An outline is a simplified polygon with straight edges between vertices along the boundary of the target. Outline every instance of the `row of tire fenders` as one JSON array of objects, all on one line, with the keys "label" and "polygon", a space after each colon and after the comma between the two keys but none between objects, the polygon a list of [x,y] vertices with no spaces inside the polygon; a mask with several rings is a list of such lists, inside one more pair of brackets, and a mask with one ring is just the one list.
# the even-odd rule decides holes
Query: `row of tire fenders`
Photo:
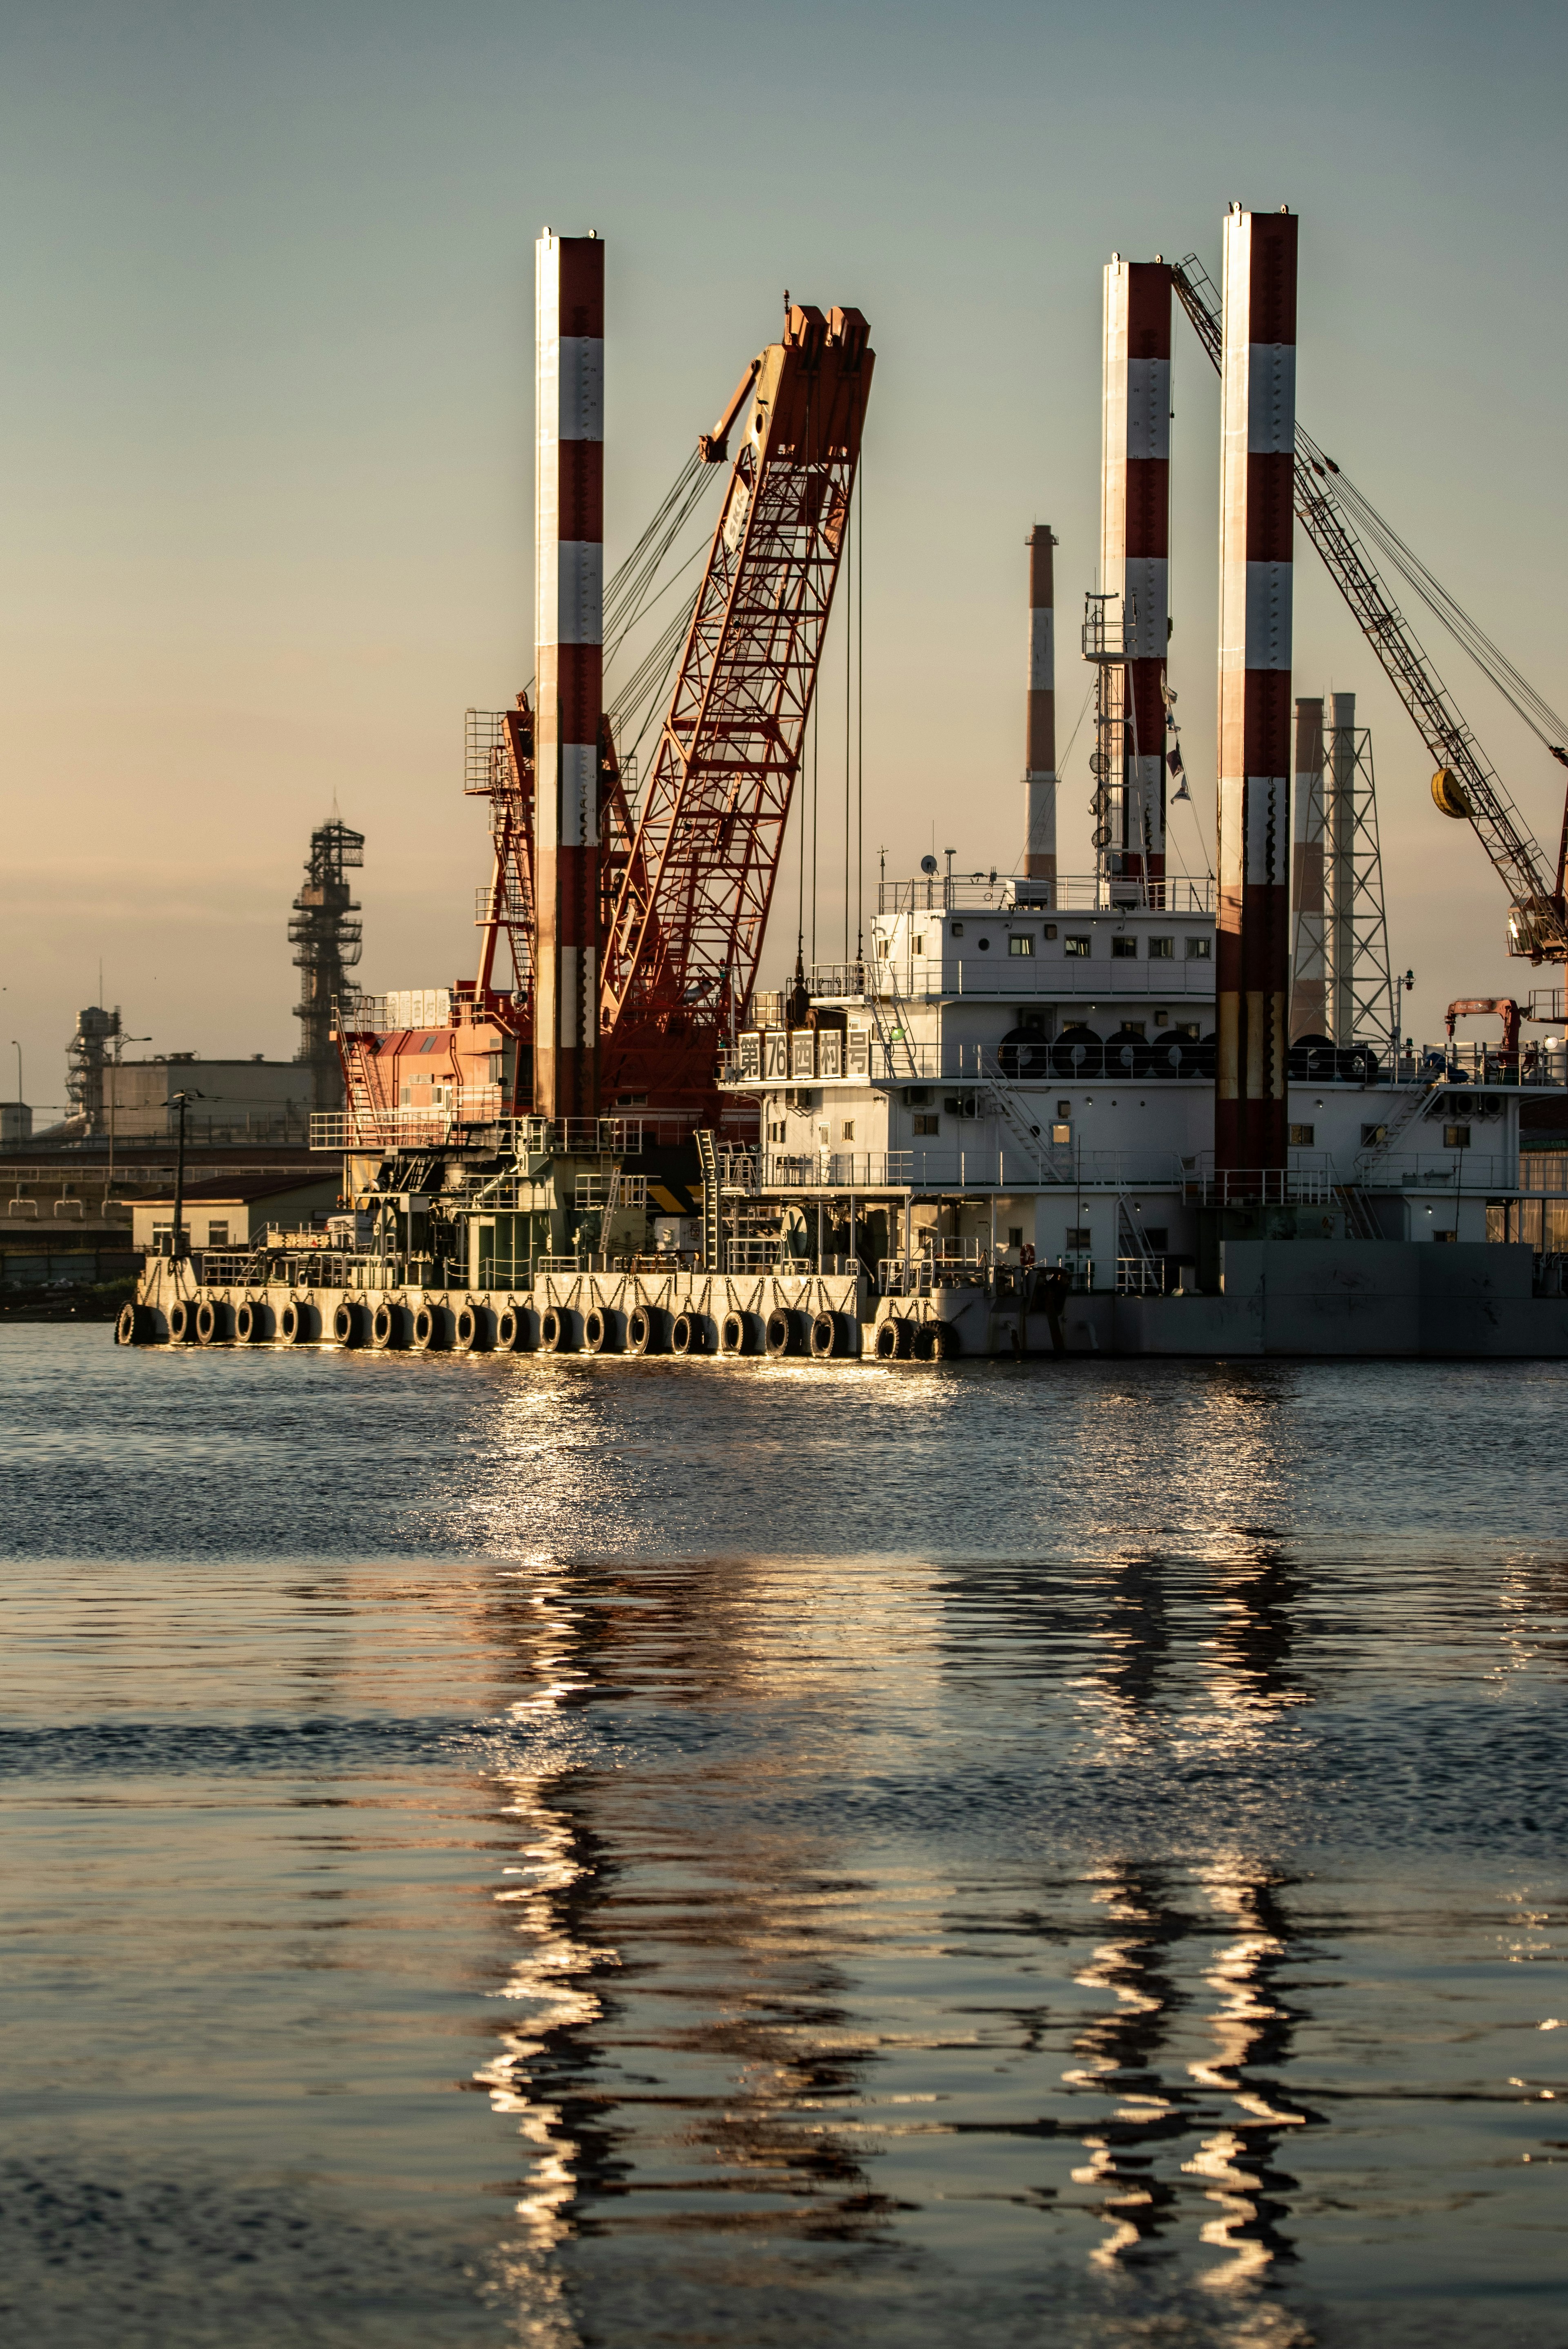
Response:
[{"label": "row of tire fenders", "polygon": [[[546,1307],[514,1300],[500,1309],[473,1300],[463,1304],[341,1301],[328,1316],[309,1299],[291,1299],[280,1308],[258,1299],[233,1305],[221,1299],[179,1299],[170,1308],[160,1330],[158,1317],[147,1305],[127,1304],[116,1327],[119,1344],[336,1346],[348,1350],[613,1355],[805,1357],[824,1361],[851,1356],[855,1324],[850,1314],[779,1307],[768,1315],[737,1309],[720,1318],[643,1304],[631,1309]],[[944,1361],[958,1351],[956,1334],[946,1323],[899,1316],[878,1323],[872,1350],[879,1361]]]}]

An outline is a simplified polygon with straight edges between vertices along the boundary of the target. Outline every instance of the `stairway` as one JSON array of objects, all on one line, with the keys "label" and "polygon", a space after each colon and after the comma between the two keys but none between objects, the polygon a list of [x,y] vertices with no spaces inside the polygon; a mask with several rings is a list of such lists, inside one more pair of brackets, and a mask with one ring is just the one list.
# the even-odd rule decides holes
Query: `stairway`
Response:
[{"label": "stairway", "polygon": [[1027,1160],[1033,1159],[1037,1181],[1071,1182],[1071,1165],[1043,1141],[1043,1126],[1035,1122],[1034,1104],[1018,1093],[994,1054],[981,1050],[981,1077],[1000,1119]]},{"label": "stairway", "polygon": [[1355,1181],[1335,1186],[1335,1195],[1345,1208],[1347,1237],[1357,1239],[1379,1240],[1384,1237],[1371,1201],[1363,1184]]},{"label": "stairway", "polygon": [[1417,1119],[1421,1116],[1437,1094],[1446,1086],[1448,1081],[1445,1073],[1433,1079],[1418,1092],[1410,1095],[1387,1126],[1382,1141],[1366,1146],[1357,1154],[1354,1183],[1360,1186],[1370,1165],[1387,1155]]}]

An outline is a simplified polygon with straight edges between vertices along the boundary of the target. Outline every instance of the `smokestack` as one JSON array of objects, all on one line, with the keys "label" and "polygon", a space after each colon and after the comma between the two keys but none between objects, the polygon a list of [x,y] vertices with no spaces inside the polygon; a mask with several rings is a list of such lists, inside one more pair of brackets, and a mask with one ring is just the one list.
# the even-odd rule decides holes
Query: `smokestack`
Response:
[{"label": "smokestack", "polygon": [[1028,534],[1030,601],[1025,784],[1026,827],[1024,869],[1026,878],[1052,885],[1040,897],[1040,902],[1052,903],[1057,870],[1057,790],[1054,688],[1054,548],[1057,543],[1048,526],[1036,525]]},{"label": "smokestack", "polygon": [[1161,880],[1165,870],[1165,708],[1162,691],[1169,632],[1169,512],[1171,272],[1164,263],[1127,263],[1117,256],[1106,266],[1104,289],[1104,400],[1100,585],[1103,592],[1119,596],[1126,664],[1123,752],[1119,816],[1112,808],[1113,854],[1120,851],[1120,872],[1149,881]]},{"label": "smokestack", "polygon": [[1250,214],[1237,207],[1224,220],[1222,378],[1221,583],[1218,834],[1220,892],[1216,981],[1218,999],[1215,1151],[1219,1169],[1283,1168],[1287,1163],[1286,1026],[1290,966],[1289,901],[1293,514],[1297,220],[1287,213]]},{"label": "smokestack", "polygon": [[534,1108],[546,1118],[591,1117],[597,1112],[599,748],[603,695],[603,244],[595,237],[557,237],[546,230],[536,244],[536,616],[535,833],[538,955],[534,1014]]}]

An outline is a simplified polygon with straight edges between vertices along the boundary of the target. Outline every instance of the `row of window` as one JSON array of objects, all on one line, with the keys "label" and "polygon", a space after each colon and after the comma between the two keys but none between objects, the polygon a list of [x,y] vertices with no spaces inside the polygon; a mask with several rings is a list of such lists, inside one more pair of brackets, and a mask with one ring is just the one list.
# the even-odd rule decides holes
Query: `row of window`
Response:
[{"label": "row of window", "polygon": [[[1092,953],[1092,934],[1068,933],[1062,940],[1063,952],[1068,957],[1089,958]],[[1136,959],[1139,954],[1138,934],[1117,933],[1110,937],[1111,958]],[[1035,956],[1035,937],[1032,932],[1012,932],[1006,938],[1007,953],[1012,957],[1026,957]],[[1175,959],[1175,939],[1172,936],[1150,936],[1146,942],[1148,959]],[[1185,958],[1191,960],[1212,959],[1212,940],[1207,934],[1185,937]],[[928,947],[924,934],[915,936],[912,941],[914,957],[924,957]],[[978,952],[990,952],[993,942],[989,936],[981,936],[975,941]],[[878,938],[878,954],[883,960],[888,957],[889,940]],[[1043,935],[1049,940],[1057,937],[1057,926],[1047,925]],[[955,937],[962,936],[964,925],[954,923],[951,934]]]},{"label": "row of window", "polygon": [[[1470,1145],[1471,1130],[1469,1124],[1445,1123],[1443,1146],[1448,1149],[1468,1149]],[[1292,1123],[1288,1128],[1288,1143],[1291,1147],[1305,1148],[1315,1146],[1315,1124],[1308,1123]],[[1363,1123],[1361,1127],[1361,1146],[1365,1149],[1379,1145],[1387,1139],[1387,1126],[1384,1123]]]}]

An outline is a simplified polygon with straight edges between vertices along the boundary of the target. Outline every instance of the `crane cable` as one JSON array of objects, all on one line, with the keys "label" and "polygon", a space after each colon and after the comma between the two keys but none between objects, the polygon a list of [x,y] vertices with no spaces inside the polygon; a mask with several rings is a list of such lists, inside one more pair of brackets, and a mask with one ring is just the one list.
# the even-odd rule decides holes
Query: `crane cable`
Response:
[{"label": "crane cable", "polygon": [[[1359,525],[1381,550],[1389,564],[1432,613],[1534,735],[1559,762],[1568,766],[1568,725],[1439,583],[1435,575],[1336,464],[1297,421],[1295,437],[1298,453],[1325,483],[1325,494]],[[1221,294],[1195,253],[1190,253],[1172,268],[1172,285],[1216,369],[1222,365],[1222,304]]]},{"label": "crane cable", "polygon": [[1560,762],[1568,763],[1568,724],[1440,584],[1428,567],[1336,462],[1298,426],[1296,431],[1297,447],[1320,477],[1331,477],[1331,493],[1348,508],[1357,524],[1377,546],[1390,566],[1435,616],[1542,743]]}]

